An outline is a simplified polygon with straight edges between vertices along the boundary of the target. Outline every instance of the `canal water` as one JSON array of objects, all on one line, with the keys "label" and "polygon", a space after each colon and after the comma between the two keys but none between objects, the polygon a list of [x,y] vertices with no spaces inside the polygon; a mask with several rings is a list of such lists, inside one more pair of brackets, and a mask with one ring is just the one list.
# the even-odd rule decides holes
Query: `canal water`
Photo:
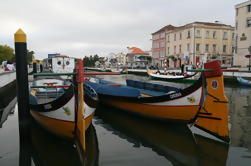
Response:
[{"label": "canal water", "polygon": [[[229,104],[230,132],[231,141],[230,144],[226,144],[207,137],[207,136],[196,131],[188,126],[150,121],[127,114],[113,108],[101,105],[97,109],[93,124],[89,129],[87,133],[87,154],[86,165],[107,166],[135,166],[142,165],[146,166],[187,165],[228,165],[251,166],[251,88],[225,86],[225,90],[230,102]],[[29,143],[19,143],[18,116],[15,98],[8,106],[9,110],[4,109],[0,110],[1,123],[0,128],[0,166],[30,165],[33,166],[52,166],[81,165],[78,156],[76,148],[72,142],[57,137],[44,130],[34,122],[31,122],[30,139]],[[148,80],[147,77],[131,75],[122,75],[118,76],[101,76],[105,79],[124,84],[126,79],[141,80],[162,84],[172,85],[178,87],[186,87],[187,85]],[[4,117],[4,111],[9,114],[6,121]],[[10,92],[4,95],[11,94],[14,88],[10,88]]]}]

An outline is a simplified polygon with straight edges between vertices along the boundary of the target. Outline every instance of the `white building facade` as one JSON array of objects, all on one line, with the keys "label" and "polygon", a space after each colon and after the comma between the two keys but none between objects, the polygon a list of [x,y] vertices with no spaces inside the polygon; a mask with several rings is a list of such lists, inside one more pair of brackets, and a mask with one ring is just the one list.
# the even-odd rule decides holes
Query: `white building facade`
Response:
[{"label": "white building facade", "polygon": [[236,23],[235,32],[235,44],[236,48],[234,56],[234,65],[243,67],[247,67],[249,64],[249,60],[244,56],[250,54],[251,54],[248,49],[251,47],[251,0],[245,2],[244,3],[238,4],[235,7],[235,13],[236,11],[235,18],[235,25]]}]

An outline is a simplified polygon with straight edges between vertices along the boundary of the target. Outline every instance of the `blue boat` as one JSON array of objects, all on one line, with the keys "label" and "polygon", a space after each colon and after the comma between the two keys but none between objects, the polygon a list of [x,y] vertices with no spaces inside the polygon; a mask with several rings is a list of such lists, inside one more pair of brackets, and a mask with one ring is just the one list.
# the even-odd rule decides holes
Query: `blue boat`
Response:
[{"label": "blue boat", "polygon": [[219,138],[225,141],[229,142],[228,131],[228,100],[225,95],[224,90],[224,85],[222,72],[219,61],[212,61],[214,62],[205,63],[204,69],[214,69],[214,71],[205,72],[194,84],[184,89],[182,89],[139,81],[127,80],[126,85],[123,85],[108,81],[92,78],[85,82],[85,85],[92,87],[97,94],[100,102],[127,112],[134,114],[137,116],[151,120],[155,120],[168,121],[193,124],[201,129],[208,131]]},{"label": "blue boat", "polygon": [[249,80],[247,80],[243,78],[238,76],[237,79],[240,84],[244,86],[251,86],[251,81]]}]

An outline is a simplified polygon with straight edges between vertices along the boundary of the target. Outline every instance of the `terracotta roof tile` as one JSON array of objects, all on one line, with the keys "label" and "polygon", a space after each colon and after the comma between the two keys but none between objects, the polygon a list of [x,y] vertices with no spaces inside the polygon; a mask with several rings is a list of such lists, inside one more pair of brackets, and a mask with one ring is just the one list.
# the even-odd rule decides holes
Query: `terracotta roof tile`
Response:
[{"label": "terracotta roof tile", "polygon": [[128,53],[131,54],[148,54],[148,53],[144,51],[139,48],[135,47],[127,47],[131,52]]}]

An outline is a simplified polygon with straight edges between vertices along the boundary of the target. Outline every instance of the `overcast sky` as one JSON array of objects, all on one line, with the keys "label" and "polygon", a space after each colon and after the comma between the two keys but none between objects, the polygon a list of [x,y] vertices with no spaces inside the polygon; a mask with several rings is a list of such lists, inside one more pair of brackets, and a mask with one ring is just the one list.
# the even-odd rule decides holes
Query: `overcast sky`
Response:
[{"label": "overcast sky", "polygon": [[226,24],[234,25],[234,16],[235,12],[234,7],[236,4],[244,2],[246,0],[0,0],[0,45],[6,44],[13,47],[13,36],[18,28],[22,28],[27,34],[28,45],[28,49],[36,51],[35,57],[39,59],[46,58],[48,53],[53,53],[57,52],[75,57],[82,57],[86,55],[96,54],[104,56],[112,52],[116,53],[121,52],[125,52],[127,46],[136,46],[146,50],[151,50],[151,34],[167,24],[178,26],[197,21],[215,22],[216,20]]}]

